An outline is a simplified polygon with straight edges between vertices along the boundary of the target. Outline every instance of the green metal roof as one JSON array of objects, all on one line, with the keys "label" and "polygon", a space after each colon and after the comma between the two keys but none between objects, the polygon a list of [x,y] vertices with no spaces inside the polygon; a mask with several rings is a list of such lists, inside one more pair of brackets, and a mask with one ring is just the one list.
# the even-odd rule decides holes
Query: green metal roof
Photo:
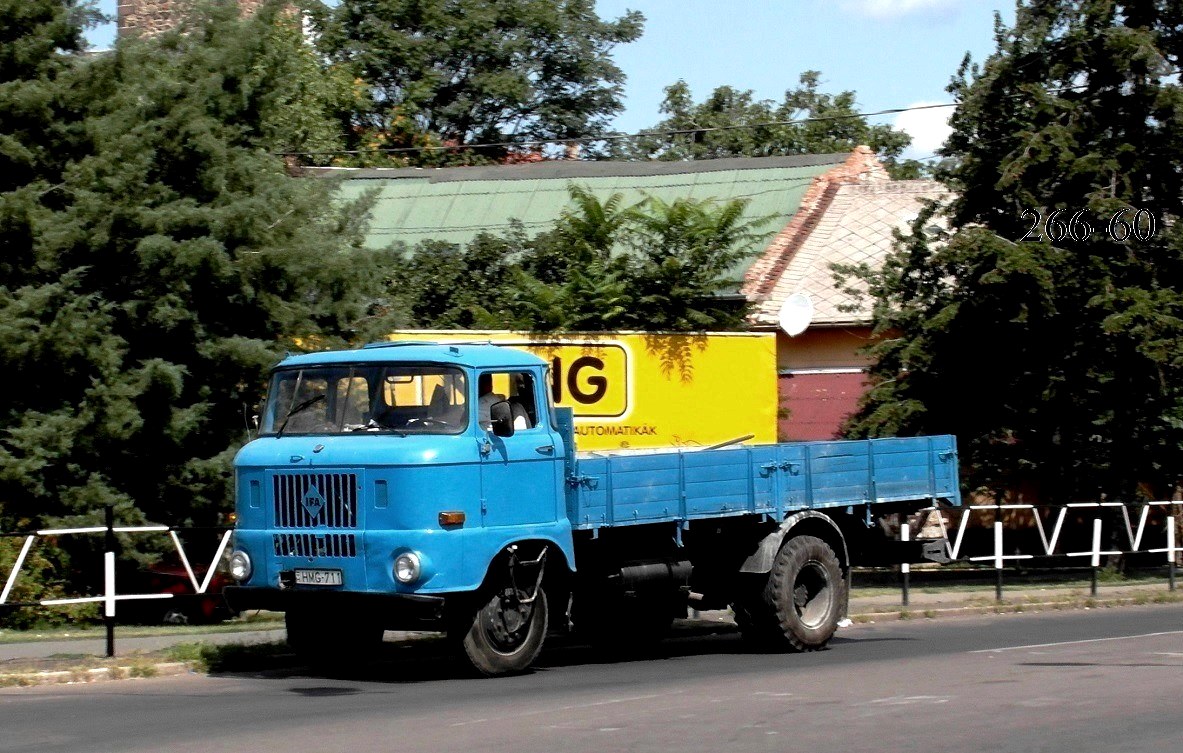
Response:
[{"label": "green metal roof", "polygon": [[[315,174],[342,178],[341,197],[350,199],[377,188],[378,194],[365,244],[375,250],[399,241],[411,246],[428,239],[465,244],[481,232],[503,233],[516,218],[529,234],[547,230],[570,203],[569,184],[583,185],[602,200],[620,192],[629,206],[651,195],[668,202],[680,198],[728,200],[738,198],[750,199],[745,215],[749,218],[773,217],[763,229],[774,234],[790,221],[813,178],[844,162],[848,154],[758,158],[738,158],[691,162],[548,162],[509,166],[424,169],[313,169]],[[740,279],[743,269],[737,269],[735,279]]]}]

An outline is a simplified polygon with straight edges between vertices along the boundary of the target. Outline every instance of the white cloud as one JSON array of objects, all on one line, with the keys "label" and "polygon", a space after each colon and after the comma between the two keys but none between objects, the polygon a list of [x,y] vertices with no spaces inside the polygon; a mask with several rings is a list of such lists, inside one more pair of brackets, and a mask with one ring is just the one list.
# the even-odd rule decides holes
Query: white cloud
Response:
[{"label": "white cloud", "polygon": [[[910,147],[904,151],[902,158],[924,159],[932,157],[952,131],[948,121],[953,112],[953,107],[936,107],[927,109],[915,109],[896,114],[894,128],[907,132],[913,138]],[[928,101],[910,103],[909,108],[923,107],[940,103]]]},{"label": "white cloud", "polygon": [[849,9],[874,18],[894,18],[916,14],[948,16],[953,14],[957,11],[960,0],[845,0],[844,5]]}]

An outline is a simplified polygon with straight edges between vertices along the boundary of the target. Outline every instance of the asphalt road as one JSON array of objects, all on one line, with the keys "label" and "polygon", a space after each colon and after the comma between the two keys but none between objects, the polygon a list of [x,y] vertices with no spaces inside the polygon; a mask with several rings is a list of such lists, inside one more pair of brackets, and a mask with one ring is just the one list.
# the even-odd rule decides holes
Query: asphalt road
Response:
[{"label": "asphalt road", "polygon": [[227,751],[276,752],[389,751],[553,753],[573,751],[810,751],[842,753],[857,751],[1168,751],[1183,748],[1183,605],[1166,606],[860,625],[843,630],[826,651],[807,655],[749,654],[734,632],[680,637],[641,659],[610,659],[574,645],[547,650],[538,669],[530,675],[492,680],[467,679],[434,643],[394,647],[370,665],[327,677],[302,668],[210,677],[198,676],[0,690],[0,751]]}]

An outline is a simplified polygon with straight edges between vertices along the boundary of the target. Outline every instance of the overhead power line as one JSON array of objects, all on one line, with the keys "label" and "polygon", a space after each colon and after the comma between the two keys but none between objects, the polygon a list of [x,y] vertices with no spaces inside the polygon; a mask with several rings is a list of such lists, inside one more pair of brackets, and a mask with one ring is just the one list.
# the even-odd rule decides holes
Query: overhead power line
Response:
[{"label": "overhead power line", "polygon": [[[384,154],[429,152],[516,147],[527,148],[544,146],[550,144],[581,144],[667,136],[689,135],[725,131],[774,127],[865,118],[909,112],[954,107],[958,103],[939,103],[865,112],[739,124],[664,130],[649,130],[628,134],[616,133],[590,136],[492,142],[468,144],[377,148],[371,149],[277,152],[282,156],[324,156],[380,153]],[[1088,88],[1088,84],[1046,90],[1049,94]]]},{"label": "overhead power line", "polygon": [[551,144],[591,143],[652,137],[685,135],[723,131],[760,128],[872,117],[882,115],[955,106],[955,102],[902,108],[894,108],[873,112],[848,114],[719,126],[663,130],[650,130],[629,134],[618,133],[590,136],[448,145],[409,147],[397,147],[357,150],[299,151],[280,152],[281,155],[304,156],[323,156],[344,154],[395,153],[514,147],[533,147]]}]

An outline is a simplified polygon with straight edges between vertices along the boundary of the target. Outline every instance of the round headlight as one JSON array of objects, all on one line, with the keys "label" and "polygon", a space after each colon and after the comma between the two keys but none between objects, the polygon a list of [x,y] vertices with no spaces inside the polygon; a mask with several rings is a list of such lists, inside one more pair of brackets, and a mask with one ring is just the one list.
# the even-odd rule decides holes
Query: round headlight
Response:
[{"label": "round headlight", "polygon": [[229,562],[229,569],[232,576],[236,581],[243,582],[249,579],[252,573],[252,564],[249,556],[245,551],[237,550],[231,554]]},{"label": "round headlight", "polygon": [[404,584],[409,584],[414,582],[420,577],[421,571],[421,564],[419,556],[413,552],[406,552],[399,555],[395,558],[393,571],[395,579]]}]

